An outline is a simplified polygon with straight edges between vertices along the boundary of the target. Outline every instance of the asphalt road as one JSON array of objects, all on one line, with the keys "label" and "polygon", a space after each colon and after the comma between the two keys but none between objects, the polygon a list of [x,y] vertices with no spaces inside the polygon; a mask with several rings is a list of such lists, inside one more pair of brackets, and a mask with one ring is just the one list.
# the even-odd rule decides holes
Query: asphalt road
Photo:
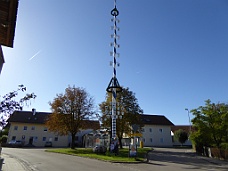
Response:
[{"label": "asphalt road", "polygon": [[3,148],[2,153],[9,156],[16,158],[18,162],[25,167],[27,171],[73,171],[77,170],[82,171],[106,171],[104,170],[113,171],[152,171],[214,171],[228,171],[228,162],[221,162],[216,160],[208,159],[203,158],[205,157],[200,157],[191,152],[186,152],[186,150],[170,149],[156,148],[149,156],[149,163],[131,164],[115,163],[105,162],[97,160],[67,155],[45,152],[45,149],[31,149],[9,148]]}]

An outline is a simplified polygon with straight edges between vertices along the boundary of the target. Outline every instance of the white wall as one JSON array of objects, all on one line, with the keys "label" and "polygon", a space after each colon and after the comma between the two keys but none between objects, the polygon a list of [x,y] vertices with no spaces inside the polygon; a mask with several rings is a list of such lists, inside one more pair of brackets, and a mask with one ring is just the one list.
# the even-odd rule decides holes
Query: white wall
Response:
[{"label": "white wall", "polygon": [[171,132],[171,128],[170,126],[158,125],[146,125],[143,127],[144,131],[142,132],[143,136],[143,140],[144,146],[154,146],[165,147],[169,147],[173,146]]},{"label": "white wall", "polygon": [[[33,138],[33,145],[38,147],[42,147],[44,146],[46,141],[51,141],[54,148],[55,147],[67,147],[69,143],[68,140],[68,136],[59,136],[53,132],[48,131],[47,127],[43,124],[39,124],[21,123],[11,123],[8,136],[8,142],[11,141],[14,136],[16,137],[16,140],[20,140],[24,142],[25,145],[29,144],[29,139],[32,138]],[[24,130],[24,127],[27,126],[27,130]],[[17,127],[17,130],[15,130],[15,127]]]}]

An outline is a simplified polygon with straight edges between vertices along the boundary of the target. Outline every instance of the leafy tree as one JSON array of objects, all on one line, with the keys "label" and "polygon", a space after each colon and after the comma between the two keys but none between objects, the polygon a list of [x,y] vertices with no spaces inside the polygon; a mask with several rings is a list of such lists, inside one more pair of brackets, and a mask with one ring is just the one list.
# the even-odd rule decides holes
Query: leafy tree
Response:
[{"label": "leafy tree", "polygon": [[93,110],[93,98],[89,96],[89,95],[85,90],[85,89],[73,86],[73,87],[67,86],[69,87],[65,89],[65,94],[57,94],[57,97],[54,98],[53,102],[48,103],[51,105],[52,113],[49,117],[46,123],[47,127],[52,131],[57,133],[61,135],[68,135],[70,132],[72,140],[71,143],[71,148],[74,149],[75,147],[75,136],[77,132],[81,129],[85,128],[88,126],[85,121],[86,120],[93,116],[95,113]]},{"label": "leafy tree", "polygon": [[3,127],[5,128],[1,130],[1,135],[0,136],[7,135],[8,135],[9,131],[9,127],[5,126],[7,127]]},{"label": "leafy tree", "polygon": [[[141,126],[140,114],[144,113],[143,112],[138,103],[138,101],[133,92],[128,89],[130,88],[123,88],[122,92],[117,93],[117,117],[118,115],[116,122],[116,132],[119,142],[120,148],[122,148],[122,142],[121,142],[124,133],[129,134],[132,132],[132,126],[133,124],[137,124]],[[106,96],[106,101],[102,102],[99,106],[102,113],[101,119],[104,127],[110,127],[111,130],[111,121],[112,119],[110,115],[111,113],[112,108],[111,107],[112,97],[111,93],[107,93]]]},{"label": "leafy tree", "polygon": [[23,108],[24,103],[26,103],[28,106],[28,101],[29,101],[36,98],[36,95],[33,93],[27,94],[22,98],[19,100],[14,99],[18,96],[19,91],[25,92],[26,91],[26,87],[23,85],[19,85],[17,90],[11,92],[1,97],[4,99],[0,100],[0,112],[1,116],[0,123],[0,127],[4,127],[6,125],[6,121],[12,113],[16,110],[22,110]]},{"label": "leafy tree", "polygon": [[8,138],[8,136],[6,135],[2,135],[4,136],[0,137],[0,142],[2,143],[6,143]]},{"label": "leafy tree", "polygon": [[174,136],[175,140],[176,140],[181,143],[182,146],[188,139],[188,133],[181,129],[178,130],[174,132]]},{"label": "leafy tree", "polygon": [[196,109],[191,110],[192,114],[195,116],[192,120],[195,131],[192,133],[191,138],[195,143],[198,147],[207,146],[214,146],[218,148],[220,148],[223,142],[227,142],[228,130],[228,105],[224,103],[216,103],[218,104],[213,103],[212,104],[210,100],[206,100],[205,102],[205,106],[201,106]]}]

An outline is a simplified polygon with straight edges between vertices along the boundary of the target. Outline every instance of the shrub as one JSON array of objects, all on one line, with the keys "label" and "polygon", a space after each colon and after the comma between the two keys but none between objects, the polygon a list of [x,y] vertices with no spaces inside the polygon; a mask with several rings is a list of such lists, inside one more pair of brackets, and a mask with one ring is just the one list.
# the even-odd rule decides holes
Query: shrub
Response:
[{"label": "shrub", "polygon": [[3,135],[1,138],[1,143],[6,143],[8,138],[8,136],[7,135]]}]

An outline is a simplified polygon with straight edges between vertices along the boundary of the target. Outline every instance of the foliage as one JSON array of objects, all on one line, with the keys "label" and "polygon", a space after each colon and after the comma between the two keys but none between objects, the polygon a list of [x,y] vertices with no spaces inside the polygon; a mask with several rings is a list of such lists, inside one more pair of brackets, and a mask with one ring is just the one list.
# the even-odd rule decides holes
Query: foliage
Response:
[{"label": "foliage", "polygon": [[92,158],[106,161],[123,162],[134,162],[143,161],[146,153],[152,149],[150,148],[138,148],[137,151],[137,158],[130,158],[128,157],[129,153],[129,149],[128,148],[124,148],[119,150],[119,154],[116,156],[108,152],[105,153],[107,154],[98,154],[94,153],[92,149],[90,148],[71,149],[67,148],[69,149],[53,149],[47,150],[45,151],[52,152],[66,154],[78,156]]},{"label": "foliage", "polygon": [[48,103],[51,105],[52,113],[49,117],[46,123],[47,127],[52,131],[57,133],[61,135],[68,135],[68,133],[70,133],[72,138],[71,147],[72,149],[75,148],[75,136],[76,134],[79,130],[87,127],[86,122],[83,122],[93,116],[95,112],[93,110],[93,100],[85,90],[85,89],[73,86],[73,87],[67,86],[69,87],[65,89],[65,94],[57,94],[57,97],[54,98],[53,102]]},{"label": "foliage", "polygon": [[1,143],[6,143],[8,138],[8,136],[7,135],[3,135],[0,139]]},{"label": "foliage", "polygon": [[174,136],[175,140],[176,140],[182,144],[183,145],[188,139],[188,133],[181,129],[178,130],[174,132]]},{"label": "foliage", "polygon": [[[117,100],[116,98],[117,104],[117,114],[118,116],[116,122],[116,131],[119,142],[120,148],[122,148],[122,142],[121,142],[124,133],[129,134],[132,132],[132,128],[131,128],[133,124],[137,124],[141,126],[140,114],[144,113],[143,112],[138,103],[138,101],[133,92],[128,89],[130,88],[123,88],[122,92],[117,93]],[[102,113],[101,119],[104,127],[108,128],[108,126],[111,130],[111,118],[110,116],[112,108],[111,101],[112,103],[112,97],[111,93],[107,93],[106,96],[106,101],[102,102],[99,106]]]},{"label": "foliage", "polygon": [[222,149],[227,150],[228,150],[228,142],[224,143],[222,143],[221,146]]},{"label": "foliage", "polygon": [[218,104],[213,103],[212,104],[210,100],[206,100],[205,102],[205,106],[201,106],[196,109],[191,110],[192,114],[195,116],[192,120],[195,131],[192,133],[191,138],[194,142],[197,147],[199,147],[208,146],[206,147],[214,146],[218,148],[221,148],[221,144],[224,142],[228,142],[228,105],[224,103],[216,103]]},{"label": "foliage", "polygon": [[24,103],[26,103],[28,106],[28,101],[31,99],[35,99],[36,97],[37,96],[33,93],[27,94],[22,98],[19,101],[15,99],[18,95],[19,91],[25,92],[26,91],[26,87],[23,85],[19,85],[17,90],[10,92],[7,94],[1,97],[4,99],[0,101],[0,111],[1,117],[0,122],[0,126],[3,127],[6,125],[6,121],[12,113],[16,110],[22,110],[23,108]]},{"label": "foliage", "polygon": [[1,136],[6,135],[8,135],[9,129],[9,127],[4,127],[4,129],[2,129],[1,134]]}]

